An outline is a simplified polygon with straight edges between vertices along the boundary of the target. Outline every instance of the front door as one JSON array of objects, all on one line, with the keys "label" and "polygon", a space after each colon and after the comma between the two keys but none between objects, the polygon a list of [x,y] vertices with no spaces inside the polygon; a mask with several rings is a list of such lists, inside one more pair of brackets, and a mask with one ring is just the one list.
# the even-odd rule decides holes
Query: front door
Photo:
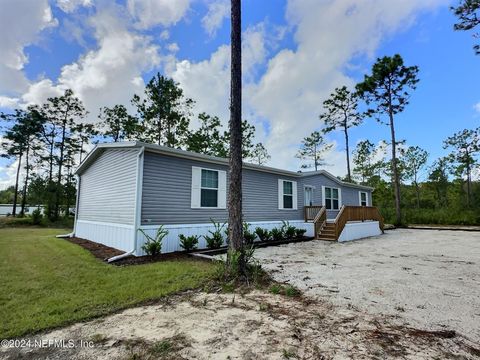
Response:
[{"label": "front door", "polygon": [[312,206],[313,204],[313,187],[307,186],[304,188],[304,192],[305,206]]}]

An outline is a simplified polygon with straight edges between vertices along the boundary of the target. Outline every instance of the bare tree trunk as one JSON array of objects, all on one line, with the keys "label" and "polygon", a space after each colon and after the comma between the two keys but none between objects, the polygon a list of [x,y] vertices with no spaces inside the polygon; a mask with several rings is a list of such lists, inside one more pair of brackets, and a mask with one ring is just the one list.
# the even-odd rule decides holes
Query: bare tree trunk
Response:
[{"label": "bare tree trunk", "polygon": [[396,144],[394,124],[393,114],[390,110],[390,124],[392,143],[392,162],[393,178],[395,197],[396,225],[402,225],[401,206],[401,201],[400,184],[397,164],[396,151]]},{"label": "bare tree trunk", "polygon": [[414,186],[415,184],[416,195],[417,209],[421,208],[420,207],[420,202],[419,187],[417,179],[417,174],[415,171]]},{"label": "bare tree trunk", "polygon": [[243,252],[242,199],[242,129],[241,122],[242,111],[241,107],[242,103],[242,80],[241,57],[241,0],[231,0],[231,86],[230,109],[230,120],[229,124],[230,132],[229,182],[229,195],[228,204],[229,216],[228,229],[230,249],[236,252],[241,251],[238,267],[240,273],[245,273],[245,260]]},{"label": "bare tree trunk", "polygon": [[19,163],[17,169],[15,187],[14,194],[13,207],[12,212],[12,216],[16,217],[16,210],[18,198],[18,187],[20,171],[21,168],[22,156],[24,154],[20,154],[19,157]]},{"label": "bare tree trunk", "polygon": [[345,136],[346,148],[346,152],[347,170],[347,181],[350,182],[351,182],[351,175],[350,162],[349,147],[349,143],[348,130],[346,124],[345,125],[344,130]]},{"label": "bare tree trunk", "polygon": [[471,173],[470,164],[468,164],[467,167],[467,207],[470,207],[471,201]]},{"label": "bare tree trunk", "polygon": [[64,158],[65,141],[66,133],[66,119],[62,127],[62,134],[60,146],[60,152],[58,168],[57,184],[56,189],[55,214],[55,218],[58,218],[60,214],[61,186],[62,174],[62,170]]},{"label": "bare tree trunk", "polygon": [[26,162],[25,161],[26,167],[26,171],[22,196],[21,208],[20,215],[23,216],[25,215],[25,211],[27,195],[28,186],[29,174],[29,158],[30,146],[28,143],[25,156]]}]

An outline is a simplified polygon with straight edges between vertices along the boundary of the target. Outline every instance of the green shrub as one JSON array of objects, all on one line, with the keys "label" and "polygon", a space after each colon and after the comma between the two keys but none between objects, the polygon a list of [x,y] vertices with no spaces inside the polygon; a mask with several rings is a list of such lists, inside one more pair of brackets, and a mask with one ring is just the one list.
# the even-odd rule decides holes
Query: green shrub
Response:
[{"label": "green shrub", "polygon": [[243,233],[244,243],[247,245],[252,245],[254,242],[256,238],[256,233],[249,230],[249,226],[250,226],[248,223],[244,222],[243,225]]},{"label": "green shrub", "polygon": [[255,230],[256,235],[257,235],[261,242],[262,241],[267,241],[271,239],[271,235],[269,231],[268,230],[263,228],[257,227]]},{"label": "green shrub", "polygon": [[284,236],[283,231],[281,229],[277,228],[273,228],[270,232],[271,238],[276,241],[278,241],[283,240]]},{"label": "green shrub", "polygon": [[38,208],[34,210],[33,211],[31,215],[32,223],[34,225],[39,225],[42,223],[43,217],[43,216],[40,209]]},{"label": "green shrub", "polygon": [[191,236],[186,236],[182,234],[179,235],[180,242],[180,246],[187,252],[196,249],[199,241],[200,236],[193,235]]},{"label": "green shrub", "polygon": [[283,234],[283,238],[288,239],[295,237],[296,232],[296,228],[295,226],[291,226],[288,221],[282,221],[282,225],[281,229]]},{"label": "green shrub", "polygon": [[298,238],[300,238],[304,236],[307,231],[306,229],[302,229],[298,228],[296,229],[295,230],[295,236]]},{"label": "green shrub", "polygon": [[147,240],[143,246],[142,247],[146,254],[154,256],[159,254],[161,253],[162,243],[163,239],[169,234],[168,230],[164,229],[163,224],[162,226],[161,224],[156,233],[155,238],[153,238],[146,233],[145,233],[143,229],[139,229],[140,232],[145,236]]},{"label": "green shrub", "polygon": [[223,244],[224,240],[222,234],[223,230],[226,225],[226,223],[215,222],[214,220],[211,220],[214,227],[213,231],[210,230],[208,231],[210,235],[204,235],[205,241],[206,239],[207,247],[210,249],[216,249],[220,248]]}]

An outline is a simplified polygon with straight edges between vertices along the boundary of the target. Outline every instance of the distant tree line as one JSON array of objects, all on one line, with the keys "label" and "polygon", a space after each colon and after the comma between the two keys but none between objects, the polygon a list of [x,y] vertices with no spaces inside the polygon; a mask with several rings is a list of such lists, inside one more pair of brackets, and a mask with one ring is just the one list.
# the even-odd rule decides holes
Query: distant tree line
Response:
[{"label": "distant tree line", "polygon": [[[100,121],[95,124],[87,122],[87,112],[81,100],[69,89],[60,96],[49,98],[44,104],[29,106],[25,109],[16,109],[12,112],[0,114],[2,120],[2,131],[1,156],[13,160],[16,167],[15,186],[0,192],[0,198],[4,202],[13,204],[12,216],[25,215],[26,204],[45,205],[45,213],[50,220],[55,221],[64,215],[69,216],[69,210],[75,203],[76,197],[74,169],[82,160],[87,150],[94,144],[101,140],[114,142],[125,141],[139,141],[177,148],[220,157],[229,157],[230,132],[224,130],[218,117],[203,113],[198,115],[199,128],[192,128],[194,101],[184,96],[183,90],[173,79],[157,74],[146,84],[144,96],[134,95],[131,102],[136,111],[132,115],[124,104],[118,104],[112,107],[101,107],[98,117]],[[243,160],[263,165],[269,160],[270,156],[263,144],[254,142],[256,128],[245,120],[242,122],[243,140]]]}]

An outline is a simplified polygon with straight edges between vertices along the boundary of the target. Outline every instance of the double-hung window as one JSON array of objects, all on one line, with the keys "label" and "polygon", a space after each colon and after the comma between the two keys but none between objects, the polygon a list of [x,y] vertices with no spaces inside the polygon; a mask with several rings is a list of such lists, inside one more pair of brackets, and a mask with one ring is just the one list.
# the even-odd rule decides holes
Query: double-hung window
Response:
[{"label": "double-hung window", "polygon": [[338,210],[340,207],[340,189],[331,187],[324,187],[324,204],[326,209],[329,210]]},{"label": "double-hung window", "polygon": [[279,209],[284,210],[297,210],[297,182],[288,180],[278,179],[278,193]]},{"label": "double-hung window", "polygon": [[218,171],[202,169],[201,172],[201,196],[200,203],[201,207],[218,207]]},{"label": "double-hung window", "polygon": [[210,169],[193,166],[192,169],[191,208],[222,209],[226,209],[226,171],[222,170]]},{"label": "double-hung window", "polygon": [[360,206],[368,206],[368,197],[367,192],[359,192],[359,200]]},{"label": "double-hung window", "polygon": [[286,209],[293,209],[293,183],[290,181],[283,181],[283,208]]}]

